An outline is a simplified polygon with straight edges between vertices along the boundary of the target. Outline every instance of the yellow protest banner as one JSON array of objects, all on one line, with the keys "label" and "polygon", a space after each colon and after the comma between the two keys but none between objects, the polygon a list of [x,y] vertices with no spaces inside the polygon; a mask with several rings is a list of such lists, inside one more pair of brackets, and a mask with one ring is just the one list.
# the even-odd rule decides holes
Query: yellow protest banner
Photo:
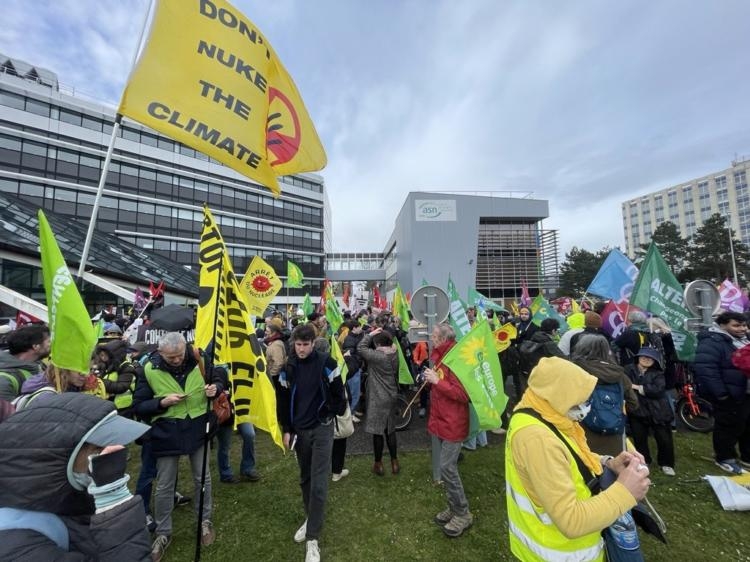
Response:
[{"label": "yellow protest banner", "polygon": [[269,43],[253,23],[231,4],[223,0],[160,0],[157,4],[149,37],[123,94],[118,113],[154,129],[217,160],[265,186],[278,195],[281,191],[275,176],[323,169],[326,164],[325,152],[296,86]]},{"label": "yellow protest banner", "polygon": [[231,398],[235,409],[235,425],[248,422],[269,433],[276,444],[283,448],[281,432],[277,421],[275,391],[266,371],[266,361],[252,325],[247,306],[240,293],[239,285],[235,276],[220,232],[209,209],[204,206],[204,224],[199,250],[200,273],[199,304],[196,328],[196,344],[203,349],[215,338],[214,352],[217,364],[228,365],[232,390]]},{"label": "yellow protest banner", "polygon": [[254,316],[262,316],[266,308],[275,295],[279,292],[283,284],[272,267],[260,257],[256,255],[251,262],[240,284],[240,288],[248,306],[250,314]]}]

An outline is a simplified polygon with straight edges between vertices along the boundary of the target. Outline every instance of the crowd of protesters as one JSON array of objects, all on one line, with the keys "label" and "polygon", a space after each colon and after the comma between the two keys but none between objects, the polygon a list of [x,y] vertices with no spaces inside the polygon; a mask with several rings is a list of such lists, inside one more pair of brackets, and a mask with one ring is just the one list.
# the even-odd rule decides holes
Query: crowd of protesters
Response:
[{"label": "crowd of protesters", "polygon": [[[71,429],[64,456],[82,467],[79,475],[69,473],[56,484],[57,499],[41,494],[38,502],[21,502],[8,490],[0,498],[0,558],[21,552],[30,532],[26,527],[1,526],[20,509],[33,520],[29,526],[45,538],[35,551],[43,558],[57,549],[95,548],[112,554],[111,559],[163,559],[172,539],[172,510],[192,500],[176,492],[179,457],[188,456],[193,482],[193,507],[200,522],[200,544],[210,546],[214,540],[211,470],[205,472],[207,404],[222,392],[231,392],[230,375],[220,364],[206,372],[205,352],[195,349],[180,332],[166,332],[155,346],[133,340],[126,318],[108,316],[86,374],[45,364],[50,351],[50,331],[41,324],[29,325],[0,335],[0,412],[3,431],[17,428],[14,422],[36,419],[52,407]],[[666,476],[677,474],[672,432],[675,426],[675,395],[685,366],[678,361],[668,326],[657,318],[647,318],[637,310],[628,316],[625,329],[614,339],[601,330],[601,307],[568,316],[570,329],[560,338],[558,320],[549,318],[534,324],[530,308],[521,306],[515,319],[505,313],[485,314],[493,329],[509,321],[515,324],[516,336],[499,355],[509,402],[497,433],[506,436],[506,473],[514,493],[508,496],[511,544],[517,557],[540,546],[533,535],[569,537],[567,545],[558,537],[553,547],[564,554],[593,547],[596,533],[608,525],[615,511],[629,510],[648,490],[648,466],[652,463],[649,435],[656,440],[656,464]],[[299,466],[304,522],[292,537],[306,546],[306,562],[318,561],[329,485],[345,477],[346,436],[337,435],[336,418],[350,412],[353,423],[372,436],[373,476],[384,477],[383,450],[388,449],[392,476],[401,472],[393,408],[399,393],[399,345],[417,382],[425,382],[419,401],[419,415],[428,417],[427,428],[439,447],[440,482],[446,491],[447,507],[433,518],[447,537],[459,537],[474,523],[457,465],[463,450],[487,445],[486,433],[470,434],[469,399],[459,380],[441,360],[457,340],[448,323],[434,327],[428,358],[426,342],[411,342],[392,314],[371,309],[345,315],[340,329],[333,334],[323,314],[285,318],[279,311],[260,321],[257,333],[277,397],[277,415],[286,447],[294,450]],[[732,352],[748,344],[746,318],[740,313],[723,313],[712,327],[700,334],[694,370],[699,391],[712,402],[716,423],[713,439],[716,465],[737,475],[750,467],[750,379],[732,363]],[[580,457],[594,475],[601,473],[598,462],[612,468],[623,485],[610,493],[618,507],[605,513],[586,503],[592,494],[580,487],[576,474],[567,476],[570,467],[537,469],[535,440]],[[235,428],[233,418],[212,430],[220,484],[261,481],[255,454],[255,428],[248,422],[236,427],[242,443],[238,476],[232,469],[229,452]],[[624,431],[603,433],[586,423],[588,400],[600,385],[619,387]],[[135,439],[141,447],[140,473],[135,484],[135,500],[127,490],[122,448]],[[86,514],[87,532],[93,537],[85,548],[76,544],[68,517]],[[555,497],[580,507],[583,519],[572,528]],[[542,530],[524,511],[524,504],[548,513],[551,527]],[[106,419],[117,419],[118,430],[105,438],[93,439],[91,433]],[[330,350],[333,340],[339,343],[348,373],[345,383]],[[109,537],[113,513],[128,524]],[[86,408],[90,415],[84,421],[71,418],[74,408]],[[143,507],[143,521],[133,525],[136,502]],[[565,438],[545,433],[550,422]],[[36,522],[36,512],[54,517]],[[572,386],[558,387],[565,376]],[[82,446],[91,451],[83,461]],[[627,446],[626,430],[634,445]],[[473,308],[468,319],[477,321]],[[520,419],[513,411],[529,414]],[[21,446],[13,454],[26,454]]]}]

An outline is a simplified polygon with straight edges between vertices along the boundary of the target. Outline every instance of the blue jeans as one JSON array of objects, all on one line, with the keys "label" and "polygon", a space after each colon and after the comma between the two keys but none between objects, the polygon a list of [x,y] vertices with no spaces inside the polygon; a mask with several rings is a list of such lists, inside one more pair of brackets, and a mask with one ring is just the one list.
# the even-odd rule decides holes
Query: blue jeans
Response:
[{"label": "blue jeans", "polygon": [[145,512],[150,515],[150,503],[152,492],[152,485],[157,473],[156,458],[152,455],[151,440],[144,440],[142,445],[141,454],[141,467],[136,486],[135,493],[141,496],[144,504]]},{"label": "blue jeans", "polygon": [[350,408],[353,413],[355,411],[360,399],[361,393],[361,368],[355,373],[347,378],[346,384],[348,388],[350,399]]},{"label": "blue jeans", "polygon": [[[217,434],[217,459],[220,477],[221,480],[227,480],[233,477],[229,456],[233,428],[231,424],[219,426]],[[243,441],[242,456],[240,466],[240,473],[243,475],[248,475],[254,471],[255,467],[254,442],[255,438],[255,433],[253,425],[249,423],[239,423],[238,429]]]}]

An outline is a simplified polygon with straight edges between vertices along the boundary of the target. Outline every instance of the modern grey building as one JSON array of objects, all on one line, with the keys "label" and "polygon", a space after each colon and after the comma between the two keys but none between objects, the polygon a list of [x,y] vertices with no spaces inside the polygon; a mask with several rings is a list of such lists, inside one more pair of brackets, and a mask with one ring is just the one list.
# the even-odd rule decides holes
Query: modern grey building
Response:
[{"label": "modern grey building", "polygon": [[[98,232],[111,234],[142,249],[159,254],[186,268],[197,270],[198,243],[202,226],[202,203],[207,202],[222,230],[237,276],[242,275],[256,253],[272,265],[281,276],[286,276],[286,260],[292,260],[301,268],[308,284],[304,289],[290,289],[290,302],[301,302],[306,291],[318,295],[324,274],[326,218],[330,218],[323,180],[319,175],[309,174],[280,178],[283,194],[277,199],[266,189],[200,153],[129,120],[124,120],[115,147],[96,226]],[[53,73],[0,54],[0,191],[76,221],[88,223],[114,118],[115,109],[68,94]],[[0,263],[0,283],[13,287],[13,270],[18,266],[4,258]],[[277,302],[287,299],[284,290]]]},{"label": "modern grey building", "polygon": [[745,244],[750,244],[750,193],[747,180],[750,158],[734,160],[729,168],[681,183],[622,203],[622,214],[626,252],[632,259],[640,245],[649,243],[653,233],[660,224],[669,220],[676,225],[683,237],[691,237],[713,213],[718,213],[728,218],[731,227]]},{"label": "modern grey building", "polygon": [[406,292],[413,292],[425,282],[446,288],[449,275],[463,299],[470,285],[486,296],[500,302],[516,300],[520,297],[522,283],[526,282],[532,295],[539,293],[550,294],[558,285],[558,255],[557,232],[543,228],[542,221],[549,216],[548,201],[524,197],[512,197],[503,192],[481,195],[460,193],[410,192],[396,218],[394,229],[382,254],[365,253],[331,254],[327,256],[326,273],[334,281],[384,281],[383,289],[390,300],[397,284]]}]

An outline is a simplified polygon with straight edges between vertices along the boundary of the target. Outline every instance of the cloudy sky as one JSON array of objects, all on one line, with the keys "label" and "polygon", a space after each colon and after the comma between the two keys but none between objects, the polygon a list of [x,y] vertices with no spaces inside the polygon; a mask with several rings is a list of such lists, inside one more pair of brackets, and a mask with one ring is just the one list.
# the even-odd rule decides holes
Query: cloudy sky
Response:
[{"label": "cloudy sky", "polygon": [[[235,4],[265,33],[298,85],[328,153],[329,164],[323,173],[333,207],[335,251],[381,251],[408,190],[528,192],[551,203],[546,228],[558,228],[562,253],[575,245],[593,250],[622,243],[621,201],[728,167],[735,155],[750,155],[750,74],[748,70],[750,3],[743,0],[714,2],[628,1],[378,0],[235,0]],[[119,99],[149,0],[3,0],[0,52],[55,71],[61,82],[92,98],[115,105]]]}]

